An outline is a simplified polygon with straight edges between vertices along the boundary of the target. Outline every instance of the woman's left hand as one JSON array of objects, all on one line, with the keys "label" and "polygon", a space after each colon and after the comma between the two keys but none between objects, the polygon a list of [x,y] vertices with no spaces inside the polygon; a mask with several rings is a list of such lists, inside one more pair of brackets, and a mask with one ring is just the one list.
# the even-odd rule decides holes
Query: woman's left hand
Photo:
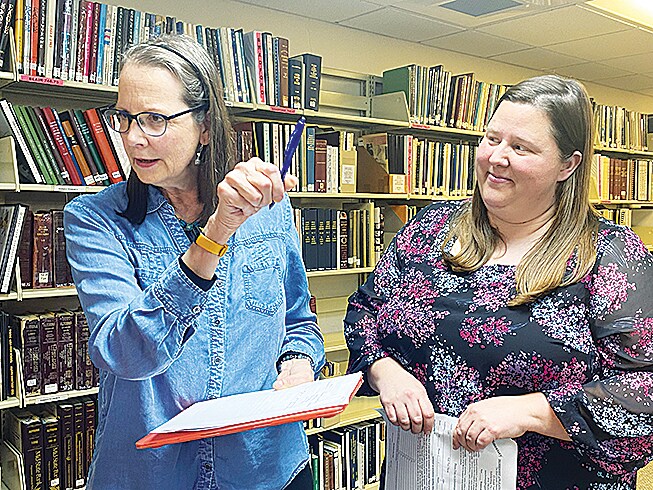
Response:
[{"label": "woman's left hand", "polygon": [[306,359],[291,359],[281,363],[281,370],[272,387],[276,390],[283,389],[309,382],[314,381],[314,374],[310,362]]},{"label": "woman's left hand", "polygon": [[565,440],[571,440],[542,393],[531,393],[527,395],[494,397],[470,404],[460,416],[453,435],[453,449],[461,447],[471,451],[480,451],[497,439],[521,437],[526,431],[531,431]]}]

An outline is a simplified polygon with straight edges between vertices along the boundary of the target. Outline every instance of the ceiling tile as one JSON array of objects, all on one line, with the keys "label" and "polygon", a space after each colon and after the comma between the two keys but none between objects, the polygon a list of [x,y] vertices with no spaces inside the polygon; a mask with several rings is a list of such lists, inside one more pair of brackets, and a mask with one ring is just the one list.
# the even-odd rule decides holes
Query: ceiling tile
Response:
[{"label": "ceiling tile", "polygon": [[366,0],[373,3],[377,3],[387,5],[391,4],[403,10],[438,19],[445,22],[458,26],[468,28],[472,28],[507,19],[525,15],[532,11],[542,11],[532,5],[524,5],[490,14],[476,17],[451,10],[442,6],[442,4],[446,3],[450,0],[439,1],[425,0]]},{"label": "ceiling tile", "polygon": [[569,55],[585,59],[589,61],[599,61],[618,57],[625,53],[632,55],[649,52],[653,52],[653,33],[648,32],[640,29],[628,29],[630,30],[618,32],[547,46],[547,49]]},{"label": "ceiling tile", "polygon": [[521,6],[522,4],[514,0],[494,0],[491,2],[480,2],[477,0],[452,0],[445,3],[441,4],[442,7],[471,16],[478,17],[494,14],[504,10]]},{"label": "ceiling tile", "polygon": [[339,24],[400,39],[419,42],[441,36],[463,31],[461,29],[439,21],[410,13],[396,8],[388,7],[341,22]]},{"label": "ceiling tile", "polygon": [[474,31],[465,31],[430,40],[424,41],[424,44],[447,50],[483,57],[488,57],[528,49],[528,45],[516,42]]},{"label": "ceiling tile", "polygon": [[582,63],[582,59],[550,51],[544,48],[532,48],[521,51],[493,56],[492,59],[503,62],[532,69],[546,71],[564,66],[575,65]]},{"label": "ceiling tile", "polygon": [[328,22],[336,22],[379,9],[379,5],[362,0],[331,0],[327,1],[317,0],[283,0],[283,3],[276,0],[237,0],[240,2],[255,5],[288,13],[321,20]]},{"label": "ceiling tile", "polygon": [[597,83],[625,90],[637,92],[647,89],[653,89],[653,76],[647,76],[639,74],[631,75],[601,80],[596,80]]},{"label": "ceiling tile", "polygon": [[554,71],[559,74],[569,77],[575,78],[586,81],[595,81],[601,79],[606,79],[620,76],[624,74],[622,70],[595,62],[590,62],[581,64],[568,66],[555,69]]},{"label": "ceiling tile", "polygon": [[599,14],[585,10],[577,6],[572,6],[547,11],[504,21],[500,21],[478,28],[480,31],[535,46],[540,46],[585,38],[602,34],[628,29],[627,25]]},{"label": "ceiling tile", "polygon": [[637,73],[653,73],[653,53],[644,53],[642,54],[625,56],[621,56],[616,58],[604,60],[601,61],[603,64],[627,71]]}]

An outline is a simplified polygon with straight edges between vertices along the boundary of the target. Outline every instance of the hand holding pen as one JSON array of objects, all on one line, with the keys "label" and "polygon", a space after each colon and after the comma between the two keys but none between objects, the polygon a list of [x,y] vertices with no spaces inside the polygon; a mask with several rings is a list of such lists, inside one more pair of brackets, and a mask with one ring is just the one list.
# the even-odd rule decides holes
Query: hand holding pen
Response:
[{"label": "hand holding pen", "polygon": [[[281,178],[283,182],[292,163],[293,157],[299,145],[306,121],[302,115],[296,124],[287,144],[284,154],[284,158],[281,170]],[[275,202],[272,202],[269,207],[272,208]]]}]

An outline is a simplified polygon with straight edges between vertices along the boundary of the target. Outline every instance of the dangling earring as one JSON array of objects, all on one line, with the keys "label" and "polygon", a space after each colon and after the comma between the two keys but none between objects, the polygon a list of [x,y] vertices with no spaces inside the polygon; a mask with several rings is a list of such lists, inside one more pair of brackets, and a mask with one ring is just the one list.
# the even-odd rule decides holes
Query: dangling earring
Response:
[{"label": "dangling earring", "polygon": [[196,157],[194,161],[194,165],[198,166],[201,165],[201,155],[203,151],[205,145],[199,144],[198,149],[196,153]]}]

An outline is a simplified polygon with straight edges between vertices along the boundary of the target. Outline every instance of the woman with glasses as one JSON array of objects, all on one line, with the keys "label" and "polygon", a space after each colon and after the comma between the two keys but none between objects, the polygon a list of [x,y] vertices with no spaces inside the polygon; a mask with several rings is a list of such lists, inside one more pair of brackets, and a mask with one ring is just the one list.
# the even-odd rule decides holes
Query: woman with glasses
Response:
[{"label": "woman with glasses", "polygon": [[123,58],[116,105],[103,113],[109,129],[120,133],[132,170],[127,183],[115,184],[97,195],[81,196],[65,206],[65,222],[68,256],[81,304],[90,324],[89,356],[101,372],[96,440],[87,489],[252,489],[311,488],[306,436],[300,422],[145,450],[136,450],[135,442],[194,402],[245,392],[286,387],[313,380],[324,362],[323,345],[314,314],[310,313],[308,288],[289,200],[285,193],[298,183],[293,175],[282,179],[278,168],[257,158],[234,165],[231,129],[216,68],[205,50],[192,39],[181,36],[166,36],[130,48]]}]

